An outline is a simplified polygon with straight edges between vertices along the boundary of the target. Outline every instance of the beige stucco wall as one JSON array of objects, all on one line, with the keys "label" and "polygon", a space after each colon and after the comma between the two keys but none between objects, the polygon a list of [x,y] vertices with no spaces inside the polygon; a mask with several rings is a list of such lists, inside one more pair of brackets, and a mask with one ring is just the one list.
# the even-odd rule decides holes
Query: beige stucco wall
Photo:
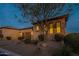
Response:
[{"label": "beige stucco wall", "polygon": [[7,36],[8,38],[8,36],[12,38],[12,40],[17,40],[20,35],[18,30],[13,29],[9,29],[6,28],[2,29],[2,32],[4,36],[4,38],[5,40]]},{"label": "beige stucco wall", "polygon": [[[66,30],[66,17],[61,17],[63,18],[60,18],[56,20],[51,20],[47,22],[43,22],[45,23],[42,25],[46,25],[48,28],[48,32],[46,37],[50,38],[55,34],[57,33],[57,27],[56,26],[57,22],[60,22],[61,26],[61,34],[65,34],[66,32],[65,28]],[[33,28],[34,34],[34,39],[38,39],[38,35],[41,34],[41,30],[37,31],[36,32],[36,27],[34,26],[38,25],[40,27],[40,25],[38,24],[34,24]],[[49,28],[51,22],[53,25],[53,33],[51,34],[50,35]],[[41,24],[42,24],[42,23],[41,22]],[[42,28],[40,28],[40,29],[41,29]]]},{"label": "beige stucco wall", "polygon": [[34,40],[38,40],[38,36],[43,32],[41,30],[37,31],[36,29],[36,25],[37,25],[36,23],[33,27],[33,36]]},{"label": "beige stucco wall", "polygon": [[[33,31],[32,29],[24,29],[19,31],[22,33],[24,33],[24,35],[27,33],[30,33],[31,37],[31,40],[35,39],[32,37],[34,36]],[[28,35],[29,34],[27,34],[27,35]]]},{"label": "beige stucco wall", "polygon": [[31,35],[31,39],[33,39],[33,36],[32,29],[23,29],[21,30],[17,29],[5,28],[1,28],[0,30],[2,30],[2,34],[3,34],[5,41],[6,39],[6,37],[11,37],[12,40],[18,40],[18,37],[21,37],[21,33],[24,33],[29,32]]},{"label": "beige stucco wall", "polygon": [[[12,38],[13,40],[17,40],[17,38],[21,36],[21,33],[24,33],[29,32],[31,35],[31,40],[35,40],[38,39],[38,35],[39,35],[43,32],[41,30],[37,31],[36,32],[36,27],[34,27],[38,24],[34,24],[33,29],[32,28],[24,29],[19,29],[21,30],[8,28],[3,28],[1,29],[5,39],[7,36],[13,37]],[[61,33],[64,34],[65,34],[66,24],[65,18],[60,18],[62,19],[47,21],[49,22],[45,22],[45,25],[46,23],[48,28],[49,28],[49,24],[52,23],[55,25],[56,25],[56,22],[60,21],[61,23]],[[56,32],[56,28],[54,28],[54,33],[53,34],[57,33]],[[50,38],[50,34],[48,29],[48,33],[47,33]],[[27,35],[28,35],[28,34],[27,33]]]}]

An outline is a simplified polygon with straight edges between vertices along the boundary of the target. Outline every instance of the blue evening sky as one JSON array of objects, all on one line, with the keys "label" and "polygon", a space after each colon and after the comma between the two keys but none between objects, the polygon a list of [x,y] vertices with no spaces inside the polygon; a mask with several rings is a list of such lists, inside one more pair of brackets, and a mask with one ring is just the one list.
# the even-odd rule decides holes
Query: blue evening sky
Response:
[{"label": "blue evening sky", "polygon": [[[27,23],[17,21],[20,19],[21,21],[23,18],[21,15],[21,11],[13,4],[0,4],[0,25],[1,27],[10,26],[18,28],[22,28],[29,27],[31,26],[29,22]],[[17,15],[17,19],[16,17]],[[15,15],[16,15],[16,16],[15,17]]]},{"label": "blue evening sky", "polygon": [[[31,27],[32,26],[30,22],[24,23],[25,22],[20,22],[18,21],[19,19],[22,20],[24,19],[21,15],[22,12],[19,10],[20,9],[16,7],[15,4],[0,4],[0,27],[9,26],[15,27],[18,28],[22,28]],[[71,14],[68,18],[66,29],[67,32],[79,32],[79,4],[77,5],[72,4],[72,9]],[[63,12],[62,10],[61,14],[67,13],[64,11],[69,7],[65,6],[64,5]],[[16,17],[17,15],[17,19]],[[16,16],[15,17],[15,15],[16,15]]]}]

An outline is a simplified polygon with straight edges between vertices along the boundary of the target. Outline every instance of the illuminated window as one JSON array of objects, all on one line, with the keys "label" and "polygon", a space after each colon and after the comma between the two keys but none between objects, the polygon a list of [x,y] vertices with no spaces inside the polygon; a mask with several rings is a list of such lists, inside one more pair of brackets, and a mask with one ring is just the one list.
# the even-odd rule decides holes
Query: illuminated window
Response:
[{"label": "illuminated window", "polygon": [[53,24],[50,24],[50,32],[52,35],[53,31]]},{"label": "illuminated window", "polygon": [[37,24],[36,28],[37,32],[39,30],[39,26]]},{"label": "illuminated window", "polygon": [[61,31],[61,29],[60,22],[57,22],[57,33],[60,33]]},{"label": "illuminated window", "polygon": [[20,36],[22,36],[22,34],[24,33],[20,32]]}]

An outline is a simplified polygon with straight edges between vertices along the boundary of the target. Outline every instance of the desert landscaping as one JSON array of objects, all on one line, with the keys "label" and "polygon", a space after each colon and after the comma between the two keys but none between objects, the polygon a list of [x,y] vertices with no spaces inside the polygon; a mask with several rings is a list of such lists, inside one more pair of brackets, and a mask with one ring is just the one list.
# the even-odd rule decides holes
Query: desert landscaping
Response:
[{"label": "desert landscaping", "polygon": [[[41,42],[38,44],[39,45],[29,44],[24,44],[24,43],[19,41],[11,40],[9,41],[7,40],[3,41],[5,40],[1,41],[0,42],[0,47],[17,53],[20,55],[26,56],[30,56],[37,55],[37,56],[42,55],[54,55],[52,54],[56,52],[53,50],[59,49],[57,48],[62,47],[61,44],[62,43],[58,43],[51,41],[53,42],[49,41],[44,43],[45,42]],[[41,43],[44,45],[42,46],[40,46]]]}]

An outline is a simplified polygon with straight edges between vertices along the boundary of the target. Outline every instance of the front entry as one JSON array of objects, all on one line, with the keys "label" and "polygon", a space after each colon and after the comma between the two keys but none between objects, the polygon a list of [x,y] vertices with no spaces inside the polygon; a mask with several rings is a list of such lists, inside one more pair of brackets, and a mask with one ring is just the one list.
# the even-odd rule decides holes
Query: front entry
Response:
[{"label": "front entry", "polygon": [[25,32],[24,35],[25,40],[26,39],[30,39],[31,41],[31,32]]}]

